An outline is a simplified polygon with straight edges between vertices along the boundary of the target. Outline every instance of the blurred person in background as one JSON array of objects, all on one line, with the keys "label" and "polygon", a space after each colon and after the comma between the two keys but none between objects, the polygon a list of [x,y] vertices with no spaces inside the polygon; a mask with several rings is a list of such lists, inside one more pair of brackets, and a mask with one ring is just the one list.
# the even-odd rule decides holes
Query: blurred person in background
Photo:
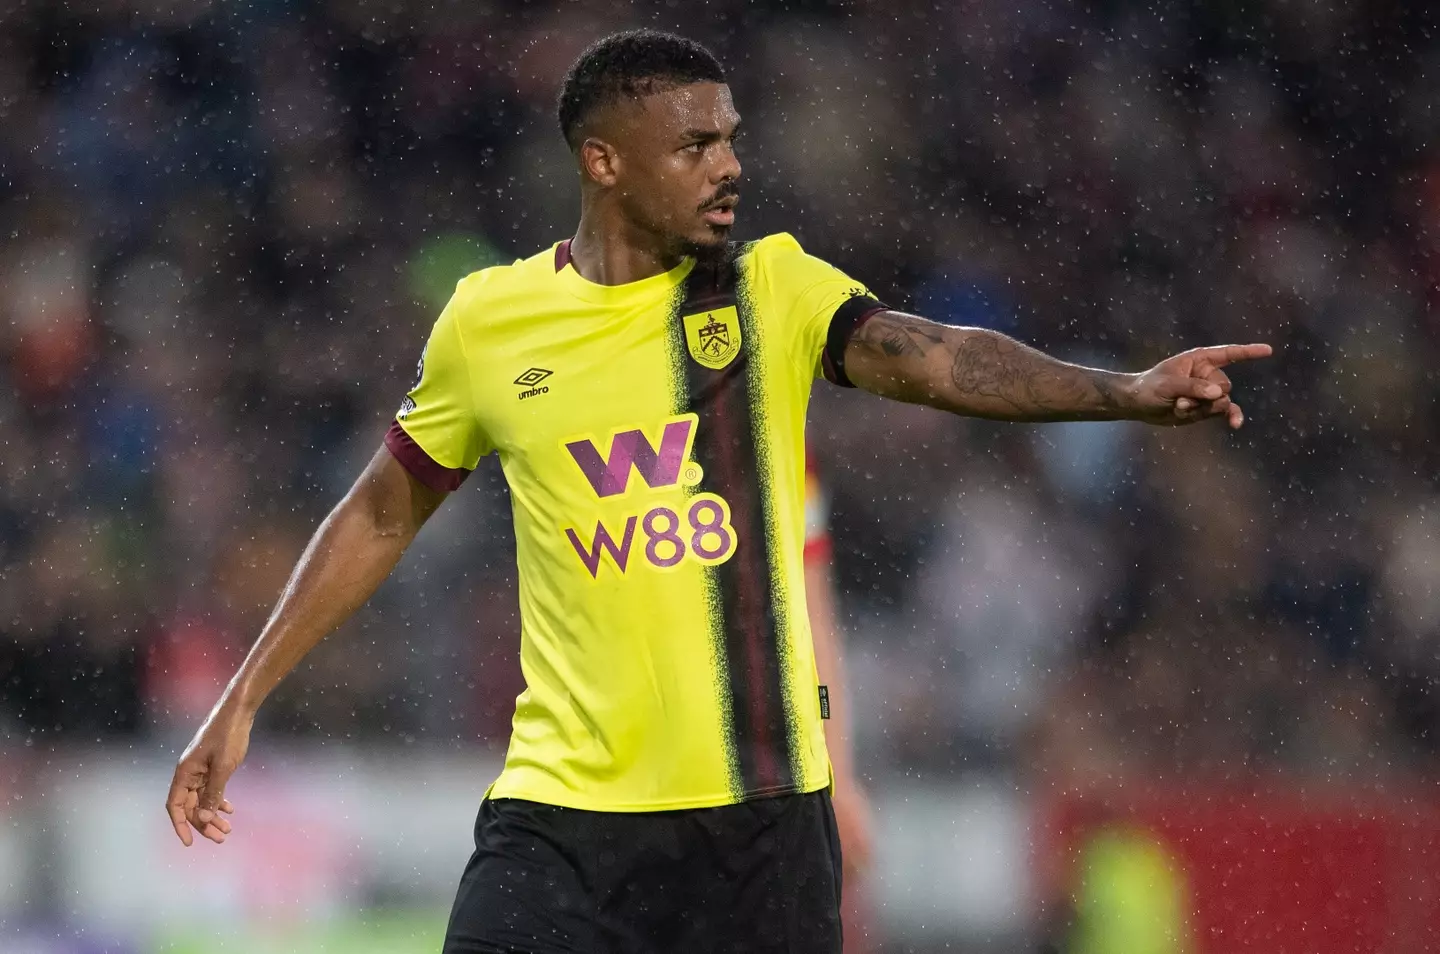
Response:
[{"label": "blurred person in background", "polygon": [[[311,766],[449,759],[459,776],[493,774],[522,684],[517,659],[487,651],[519,639],[509,499],[494,457],[448,503],[363,613],[285,681],[254,724],[270,769],[243,773],[250,820],[243,845],[175,860],[169,844],[118,853],[129,876],[92,889],[97,837],[69,804],[98,783],[68,770],[77,757],[154,786],[146,755],[172,763],[256,634],[246,621],[273,568],[249,586],[235,556],[293,565],[308,533],[361,469],[415,366],[406,341],[428,329],[461,275],[548,244],[572,224],[575,187],[566,151],[544,148],[563,67],[594,35],[636,24],[708,30],[746,112],[745,224],[755,235],[790,228],[814,255],[845,264],[887,302],[966,326],[993,327],[1079,364],[1143,367],[1184,341],[1251,336],[1284,344],[1240,434],[1075,424],[1079,455],[1055,428],[998,427],[830,387],[813,394],[809,427],[834,495],[834,563],[859,699],[859,759],[896,837],[917,817],[921,788],[958,806],[981,783],[1007,786],[1039,756],[991,731],[1032,709],[1069,711],[1053,688],[1068,675],[1100,680],[1080,715],[1113,724],[1108,747],[1069,739],[1065,759],[1128,791],[1151,783],[1209,797],[1215,774],[1304,793],[1344,790],[1371,816],[1395,793],[1438,774],[1440,377],[1440,52],[1434,5],[1362,0],[1349,4],[944,5],[712,2],[703,28],[680,5],[600,0],[401,4],[388,0],[74,4],[37,0],[0,12],[0,218],[9,237],[0,250],[0,439],[0,764],[21,782],[32,825],[77,848],[0,846],[0,922],[14,923],[16,890],[54,914],[50,935],[127,911],[142,925],[198,924],[215,939],[274,922],[263,908],[171,908],[158,892],[170,863],[198,874],[284,839],[248,837],[294,821],[260,804],[267,781],[293,779],[287,753]],[[994,616],[972,629],[973,559],[997,542],[978,508],[995,495],[1030,506],[1031,556],[1079,560],[1086,613],[1038,605],[1053,638],[1017,657]],[[970,947],[987,911],[1011,910],[992,895],[969,907],[931,866],[965,854],[944,840],[889,838],[876,860],[881,915],[895,945]],[[377,874],[412,911],[449,899],[453,886],[417,867]],[[1113,475],[1091,466],[1119,433],[1137,435]],[[436,245],[438,298],[414,288],[415,267]],[[388,916],[361,890],[337,917]],[[1016,688],[969,697],[956,690],[982,678]],[[1177,580],[1173,553],[1206,553]],[[1017,807],[1043,796],[1023,785],[1009,789]],[[158,895],[143,903],[122,892],[146,882]],[[1195,600],[1223,603],[1197,627]],[[1418,875],[1384,882],[1414,896]],[[242,894],[205,875],[213,896]],[[1056,481],[1052,446],[1073,474]]]},{"label": "blurred person in background", "polygon": [[231,829],[225,785],[245,757],[256,709],[318,642],[366,602],[437,507],[490,451],[498,450],[514,496],[526,680],[504,769],[480,806],[475,852],[461,880],[446,937],[445,951],[662,950],[839,951],[841,870],[823,727],[827,707],[803,610],[804,417],[813,378],[963,415],[1011,421],[1136,420],[1171,426],[1218,418],[1237,429],[1244,421],[1223,366],[1268,355],[1268,345],[1206,347],[1172,357],[1137,375],[1065,364],[989,329],[949,327],[889,309],[850,277],[804,252],[788,234],[731,244],[740,169],[733,146],[739,122],[720,63],[700,45],[666,33],[639,31],[610,36],[587,49],[570,69],[560,100],[560,123],[582,175],[582,212],[576,235],[512,266],[487,269],[464,279],[433,329],[416,377],[378,454],[312,539],[256,645],[177,765],[166,805],[178,839],[224,841]]}]

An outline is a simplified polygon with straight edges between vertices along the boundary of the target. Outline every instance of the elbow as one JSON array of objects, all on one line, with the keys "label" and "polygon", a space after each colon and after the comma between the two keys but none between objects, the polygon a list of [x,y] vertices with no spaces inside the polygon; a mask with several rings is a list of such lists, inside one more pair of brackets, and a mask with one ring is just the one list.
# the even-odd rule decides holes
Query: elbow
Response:
[{"label": "elbow", "polygon": [[365,536],[378,541],[410,541],[417,529],[408,517],[408,509],[399,502],[380,492],[373,481],[367,481],[354,488],[340,504],[332,516]]}]

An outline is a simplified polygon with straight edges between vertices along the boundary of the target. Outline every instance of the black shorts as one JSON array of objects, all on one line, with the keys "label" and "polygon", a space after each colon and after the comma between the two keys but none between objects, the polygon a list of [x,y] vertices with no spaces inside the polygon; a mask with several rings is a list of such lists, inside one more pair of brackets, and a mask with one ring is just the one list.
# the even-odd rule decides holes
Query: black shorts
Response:
[{"label": "black shorts", "polygon": [[444,943],[444,954],[787,954],[840,954],[841,863],[837,829],[828,791],[705,809],[636,813],[588,812],[514,799],[485,800],[480,809],[475,832],[476,849],[462,876]]}]

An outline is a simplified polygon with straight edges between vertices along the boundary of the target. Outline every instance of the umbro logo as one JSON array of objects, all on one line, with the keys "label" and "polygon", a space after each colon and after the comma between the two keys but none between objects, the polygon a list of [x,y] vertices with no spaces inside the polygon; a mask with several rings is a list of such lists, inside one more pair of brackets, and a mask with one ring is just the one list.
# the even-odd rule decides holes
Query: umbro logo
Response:
[{"label": "umbro logo", "polygon": [[551,376],[553,372],[542,368],[532,367],[521,374],[514,380],[514,384],[527,388],[518,395],[520,400],[543,394],[548,393],[548,386],[543,386],[539,383]]}]

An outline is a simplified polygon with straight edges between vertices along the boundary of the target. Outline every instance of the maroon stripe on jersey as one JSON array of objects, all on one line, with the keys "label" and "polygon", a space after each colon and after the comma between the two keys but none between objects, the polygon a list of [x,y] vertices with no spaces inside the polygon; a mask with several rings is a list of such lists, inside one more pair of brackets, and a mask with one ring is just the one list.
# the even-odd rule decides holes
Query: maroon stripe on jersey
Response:
[{"label": "maroon stripe on jersey", "polygon": [[385,446],[410,474],[427,487],[437,492],[454,492],[472,471],[461,468],[448,468],[438,463],[426,453],[400,425],[398,421],[393,421],[384,438]]},{"label": "maroon stripe on jersey", "polygon": [[737,276],[733,253],[724,262],[697,265],[688,278],[673,332],[684,366],[685,410],[699,416],[692,454],[705,476],[697,490],[715,493],[727,502],[737,547],[729,560],[710,568],[726,665],[730,713],[726,722],[733,740],[736,793],[741,799],[796,790],[798,751],[795,715],[787,710],[783,638],[787,617],[784,594],[775,590],[773,568],[777,559],[767,527],[765,489],[760,474],[761,423],[755,417],[763,412],[763,403],[750,393],[750,355],[757,341],[753,321],[742,335],[739,354],[725,367],[715,371],[692,360],[686,343],[683,316],[730,306],[748,310],[737,294]]},{"label": "maroon stripe on jersey", "polygon": [[558,244],[555,251],[555,272],[560,272],[565,266],[571,262],[571,256],[570,252],[571,240],[567,239]]},{"label": "maroon stripe on jersey", "polygon": [[[744,370],[743,365],[717,390],[709,414],[701,418],[701,429],[707,420],[713,425],[715,445],[711,466],[718,460],[719,468],[705,470],[714,480],[719,494],[730,505],[731,523],[737,533],[737,548],[733,559],[722,565],[722,596],[727,608],[727,631],[735,637],[728,641],[732,650],[739,648],[743,658],[730,657],[733,698],[749,710],[739,724],[748,726],[748,752],[742,751],[742,767],[748,754],[753,770],[745,776],[746,792],[769,791],[783,787],[775,736],[784,733],[782,704],[771,689],[778,686],[776,641],[769,598],[769,569],[764,546],[765,535],[758,491],[746,477],[754,474],[755,462],[741,459],[753,444],[741,433],[749,422],[739,416],[744,413]],[[743,355],[734,363],[741,366],[747,360]],[[743,672],[742,679],[734,679],[736,672]],[[734,692],[736,682],[743,691]]]}]

